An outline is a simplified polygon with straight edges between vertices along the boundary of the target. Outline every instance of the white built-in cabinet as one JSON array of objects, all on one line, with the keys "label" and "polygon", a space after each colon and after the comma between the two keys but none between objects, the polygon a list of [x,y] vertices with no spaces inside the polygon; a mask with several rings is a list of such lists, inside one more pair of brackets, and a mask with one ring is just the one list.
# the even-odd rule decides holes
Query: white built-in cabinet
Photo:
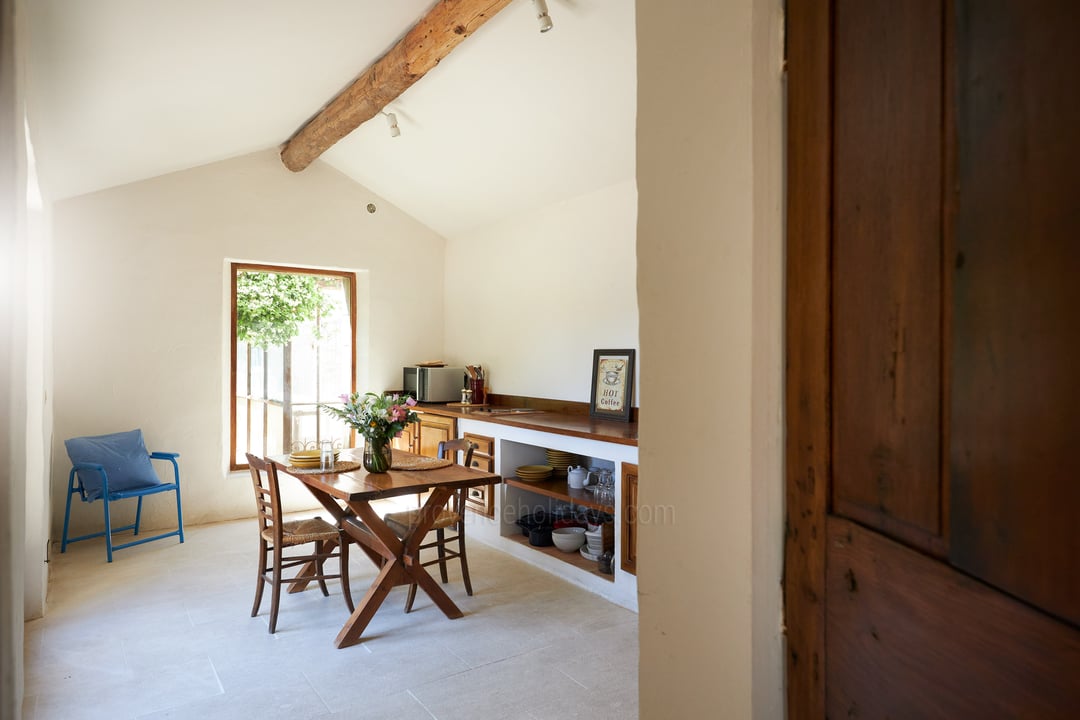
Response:
[{"label": "white built-in cabinet", "polygon": [[[626,522],[628,487],[636,488],[637,446],[577,437],[466,418],[457,420],[457,435],[479,435],[492,440],[491,454],[497,472],[508,481],[494,487],[493,517],[471,512],[468,518],[469,536],[628,608],[637,611],[637,581],[633,566],[621,561],[629,555],[636,558],[636,548],[623,545],[633,539]],[[546,449],[560,450],[576,455],[584,466],[610,469],[614,475],[616,495],[614,504],[602,507],[613,514],[614,553],[613,572],[606,575],[598,571],[596,561],[587,560],[578,553],[566,553],[554,547],[537,547],[530,545],[517,523],[518,518],[541,508],[549,510],[559,504],[570,503],[594,509],[600,508],[592,494],[567,489],[565,495],[553,484],[533,486],[529,483],[513,481],[518,466],[546,464]],[[627,467],[633,468],[633,478],[622,477]]]}]

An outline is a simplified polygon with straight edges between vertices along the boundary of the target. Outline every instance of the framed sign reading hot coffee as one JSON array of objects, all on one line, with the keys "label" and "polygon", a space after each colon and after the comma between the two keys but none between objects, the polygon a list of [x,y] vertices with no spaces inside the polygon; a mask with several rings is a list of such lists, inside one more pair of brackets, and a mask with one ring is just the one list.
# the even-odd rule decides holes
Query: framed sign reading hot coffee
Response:
[{"label": "framed sign reading hot coffee", "polygon": [[624,350],[594,350],[592,372],[592,381],[590,411],[592,417],[630,422],[633,387],[635,350],[631,349]]}]

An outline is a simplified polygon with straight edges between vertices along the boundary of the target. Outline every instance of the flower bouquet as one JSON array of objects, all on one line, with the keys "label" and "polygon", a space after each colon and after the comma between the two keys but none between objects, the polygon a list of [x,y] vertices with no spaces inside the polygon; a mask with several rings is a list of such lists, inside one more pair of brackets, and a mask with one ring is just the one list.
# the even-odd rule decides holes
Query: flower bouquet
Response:
[{"label": "flower bouquet", "polygon": [[353,428],[365,438],[363,465],[370,472],[379,473],[388,471],[391,467],[392,457],[391,439],[398,436],[408,424],[418,420],[418,414],[412,410],[417,401],[407,395],[366,393],[362,395],[354,392],[350,395],[340,395],[344,406],[319,405],[322,410]]}]

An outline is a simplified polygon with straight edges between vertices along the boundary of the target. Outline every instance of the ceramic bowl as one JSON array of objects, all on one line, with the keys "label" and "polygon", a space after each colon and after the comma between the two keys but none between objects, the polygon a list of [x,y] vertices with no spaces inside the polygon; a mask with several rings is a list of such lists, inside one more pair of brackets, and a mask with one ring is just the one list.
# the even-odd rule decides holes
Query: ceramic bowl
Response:
[{"label": "ceramic bowl", "polygon": [[552,540],[557,548],[565,552],[577,552],[585,542],[585,529],[580,527],[563,527],[552,530]]}]

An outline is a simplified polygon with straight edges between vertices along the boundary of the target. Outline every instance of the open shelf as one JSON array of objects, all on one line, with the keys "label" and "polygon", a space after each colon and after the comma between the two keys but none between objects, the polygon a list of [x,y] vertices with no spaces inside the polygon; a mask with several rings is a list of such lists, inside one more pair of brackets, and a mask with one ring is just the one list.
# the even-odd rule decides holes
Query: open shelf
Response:
[{"label": "open shelf", "polygon": [[[615,510],[614,506],[599,503],[591,491],[584,489],[574,489],[569,487],[566,479],[556,478],[539,481],[525,481],[515,477],[508,477],[503,480],[508,485],[555,499],[572,502],[574,504],[614,515]],[[555,548],[557,553],[565,554]]]},{"label": "open shelf", "polygon": [[578,551],[572,553],[564,552],[553,546],[537,546],[531,545],[526,537],[519,533],[505,538],[532,549],[538,551],[567,563],[607,581],[614,582],[614,574],[603,574],[598,571],[598,562],[584,558]]}]

